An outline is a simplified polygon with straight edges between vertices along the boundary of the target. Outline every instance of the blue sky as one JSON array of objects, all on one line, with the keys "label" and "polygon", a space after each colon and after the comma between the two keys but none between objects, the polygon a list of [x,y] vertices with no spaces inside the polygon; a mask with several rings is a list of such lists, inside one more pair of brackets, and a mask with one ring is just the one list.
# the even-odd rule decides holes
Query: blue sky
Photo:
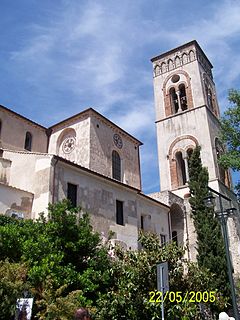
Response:
[{"label": "blue sky", "polygon": [[221,111],[227,106],[227,93],[229,88],[239,88],[240,80],[240,1],[228,0],[197,1],[183,0],[124,0],[118,1],[106,0],[96,1],[74,0],[25,0],[17,1],[1,0],[0,5],[1,18],[0,23],[1,32],[0,37],[0,103],[13,110],[45,126],[49,126],[89,107],[94,108],[144,143],[141,149],[141,161],[143,189],[146,193],[157,191],[159,187],[154,107],[152,77],[152,69],[150,58],[186,42],[196,39],[214,66],[213,70]]}]

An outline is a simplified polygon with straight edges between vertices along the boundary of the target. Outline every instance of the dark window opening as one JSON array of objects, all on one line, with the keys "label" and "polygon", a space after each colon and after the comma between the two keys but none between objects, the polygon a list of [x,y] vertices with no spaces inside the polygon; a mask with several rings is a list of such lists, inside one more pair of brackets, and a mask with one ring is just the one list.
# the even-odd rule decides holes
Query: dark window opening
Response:
[{"label": "dark window opening", "polygon": [[112,153],[112,177],[117,180],[121,181],[121,160],[119,154],[114,150]]},{"label": "dark window opening", "polygon": [[26,150],[31,151],[32,147],[32,134],[29,132],[27,132],[25,137],[25,141],[24,148]]},{"label": "dark window opening", "polygon": [[178,97],[176,93],[175,88],[171,88],[169,92],[170,92],[171,103],[172,107],[173,113],[177,113],[179,109],[178,98]]},{"label": "dark window opening", "polygon": [[1,138],[2,123],[0,119],[0,121],[0,140]]},{"label": "dark window opening", "polygon": [[141,230],[144,230],[144,216],[141,215]]},{"label": "dark window opening", "polygon": [[178,245],[177,231],[173,231],[172,234],[172,241],[175,242],[176,245]]},{"label": "dark window opening", "polygon": [[182,111],[184,111],[188,109],[187,100],[185,85],[183,84],[182,83],[179,87],[179,92],[181,107]]},{"label": "dark window opening", "polygon": [[69,199],[73,207],[76,207],[77,205],[77,185],[69,183],[67,185],[67,199]]},{"label": "dark window opening", "polygon": [[184,185],[186,182],[187,181],[186,176],[186,172],[185,163],[181,152],[177,152],[176,155],[177,166],[178,182],[179,186]]},{"label": "dark window opening", "polygon": [[116,200],[116,223],[120,225],[124,225],[123,212],[123,202],[118,200]]}]

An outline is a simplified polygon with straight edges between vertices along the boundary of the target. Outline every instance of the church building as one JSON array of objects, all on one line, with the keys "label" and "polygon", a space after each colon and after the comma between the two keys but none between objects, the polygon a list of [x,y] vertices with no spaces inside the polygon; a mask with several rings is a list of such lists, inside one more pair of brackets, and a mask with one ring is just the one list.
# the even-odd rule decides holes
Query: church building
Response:
[{"label": "church building", "polygon": [[139,153],[142,143],[92,108],[83,111],[50,127],[46,128],[3,106],[0,106],[0,213],[21,218],[37,218],[40,212],[46,212],[48,203],[54,203],[65,198],[70,199],[73,205],[77,205],[90,214],[92,226],[106,238],[110,231],[114,232],[114,241],[127,248],[138,249],[137,237],[140,229],[152,231],[158,235],[162,244],[171,241],[181,244],[187,244],[187,259],[196,260],[196,239],[189,202],[188,178],[188,159],[196,145],[201,145],[201,157],[203,165],[207,167],[209,172],[209,187],[224,195],[230,204],[238,209],[238,213],[228,219],[228,229],[233,267],[236,272],[240,274],[240,250],[239,207],[235,196],[231,189],[232,185],[230,173],[219,166],[218,159],[223,151],[219,138],[219,109],[212,71],[212,65],[196,41],[192,41],[179,47],[152,58],[159,166],[161,190],[149,195],[142,193]]}]

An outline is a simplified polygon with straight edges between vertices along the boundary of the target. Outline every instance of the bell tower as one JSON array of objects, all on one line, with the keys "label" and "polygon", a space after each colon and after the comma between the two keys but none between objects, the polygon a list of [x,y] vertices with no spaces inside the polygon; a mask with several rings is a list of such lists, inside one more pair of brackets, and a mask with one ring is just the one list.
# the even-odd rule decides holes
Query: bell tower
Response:
[{"label": "bell tower", "polygon": [[170,190],[182,198],[186,192],[188,177],[188,159],[195,145],[201,145],[201,156],[203,165],[207,167],[209,172],[209,184],[214,186],[219,181],[228,187],[230,187],[229,174],[219,166],[217,160],[223,150],[218,138],[219,132],[219,108],[212,73],[212,65],[197,42],[195,40],[153,58],[151,60],[153,64],[154,88],[158,149],[158,153],[160,176],[160,183],[161,191]]}]

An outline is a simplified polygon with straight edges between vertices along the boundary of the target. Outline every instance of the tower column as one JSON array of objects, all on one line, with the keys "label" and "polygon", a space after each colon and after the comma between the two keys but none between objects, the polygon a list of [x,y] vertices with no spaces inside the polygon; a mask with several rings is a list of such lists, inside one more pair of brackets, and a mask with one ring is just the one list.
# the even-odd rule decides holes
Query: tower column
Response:
[{"label": "tower column", "polygon": [[178,112],[180,108],[181,112],[182,110],[183,112],[181,103],[180,98],[180,91],[178,91],[180,90],[176,91],[178,103],[179,109],[178,107]]}]

